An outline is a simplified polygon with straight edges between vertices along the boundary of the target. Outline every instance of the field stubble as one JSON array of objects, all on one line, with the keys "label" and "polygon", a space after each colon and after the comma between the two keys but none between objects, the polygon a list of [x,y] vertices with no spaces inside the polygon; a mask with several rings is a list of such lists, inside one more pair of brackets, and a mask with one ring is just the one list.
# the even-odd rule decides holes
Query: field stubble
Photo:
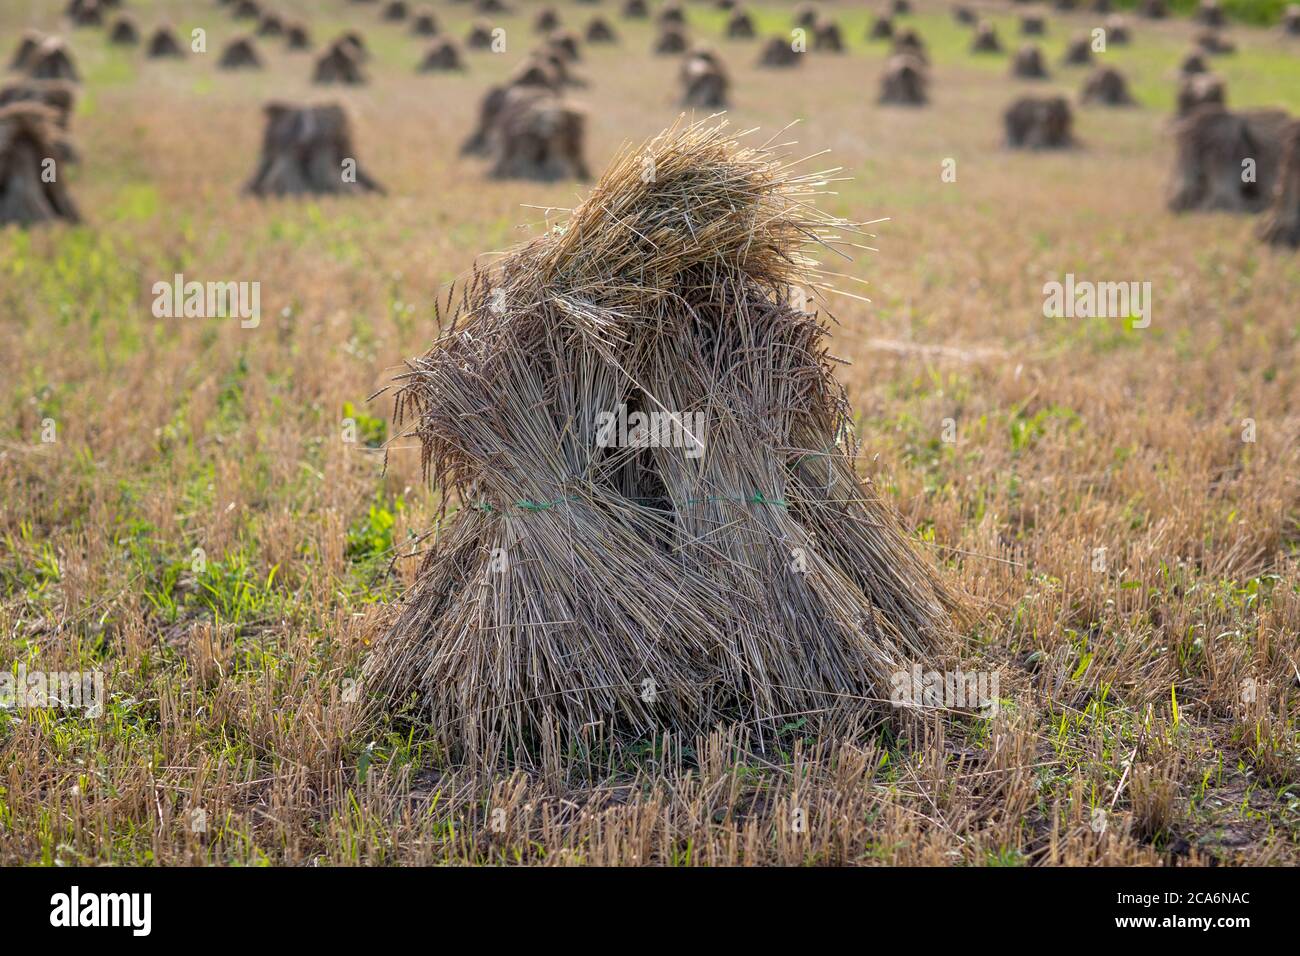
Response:
[{"label": "field stubble", "polygon": [[[876,249],[847,266],[872,302],[834,298],[834,343],[865,442],[864,468],[978,609],[963,663],[1001,673],[1001,713],[899,742],[868,731],[849,740],[809,740],[795,720],[778,747],[759,750],[741,727],[612,753],[600,743],[528,775],[480,776],[448,766],[415,729],[361,727],[349,683],[417,562],[389,560],[416,547],[435,510],[409,442],[381,460],[389,408],[364,400],[434,338],[433,300],[480,252],[503,249],[579,199],[583,186],[487,182],[480,163],[456,156],[483,89],[525,53],[524,33],[504,58],[474,53],[465,75],[416,75],[422,44],[394,25],[365,24],[375,55],[370,86],[338,93],[356,112],[360,158],[391,191],[387,197],[265,204],[237,196],[256,159],[264,98],[313,98],[307,58],[269,42],[266,73],[225,76],[206,58],[146,65],[84,30],[72,36],[88,82],[73,129],[84,163],[69,176],[87,225],[0,234],[0,356],[8,412],[0,429],[0,658],[50,670],[104,667],[110,699],[100,720],[40,711],[0,717],[0,862],[1092,863],[1296,862],[1300,811],[1296,702],[1300,695],[1297,352],[1300,259],[1259,246],[1248,218],[1168,215],[1161,199],[1171,160],[1172,73],[1192,27],[1139,21],[1121,60],[1141,108],[1076,111],[1081,149],[1053,156],[1011,154],[999,146],[1001,109],[1025,86],[964,53],[963,35],[938,6],[916,20],[936,59],[930,108],[888,111],[872,101],[885,50],[862,40],[865,10],[842,13],[849,54],[816,56],[791,73],[753,69],[758,44],[716,42],[734,72],[734,128],[779,129],[846,170],[827,211],[878,223]],[[585,54],[592,166],[673,121],[676,60],[649,56],[650,27],[617,21],[624,45]],[[155,320],[148,286],[174,274],[262,282],[263,322],[254,330],[223,320]],[[1235,29],[1242,51],[1225,70],[1232,105],[1300,107],[1300,53],[1271,33]],[[1043,318],[1042,284],[1065,275],[1153,283],[1153,323]],[[1055,66],[1068,31],[1052,13],[1050,86],[1075,94],[1085,72]],[[200,5],[161,0],[136,6],[188,29],[209,15]],[[332,3],[311,18],[318,43],[368,8]],[[698,33],[716,40],[718,17],[692,4]],[[444,4],[438,13],[459,34],[469,15]],[[210,50],[235,30],[214,14]],[[357,423],[358,443],[340,440],[343,418]],[[571,26],[595,8],[562,5]],[[944,159],[957,159],[957,182],[941,181]],[[38,440],[46,418],[57,424],[57,443]],[[0,37],[25,20],[0,12]]]}]

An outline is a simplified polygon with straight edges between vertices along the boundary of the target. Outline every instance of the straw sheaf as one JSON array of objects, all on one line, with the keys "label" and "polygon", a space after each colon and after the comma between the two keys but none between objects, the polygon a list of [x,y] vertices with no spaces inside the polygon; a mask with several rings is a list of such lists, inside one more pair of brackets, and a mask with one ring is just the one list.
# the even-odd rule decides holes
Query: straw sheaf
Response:
[{"label": "straw sheaf", "polygon": [[815,281],[815,262],[800,252],[806,244],[823,236],[830,227],[848,225],[821,214],[808,204],[825,174],[796,175],[771,148],[745,148],[727,134],[724,126],[697,124],[668,131],[638,149],[624,150],[565,224],[517,252],[506,268],[507,291],[533,295],[541,288],[558,301],[584,300],[605,310],[639,309],[659,298],[676,294],[684,276],[711,281],[710,266],[720,272],[739,273],[770,288]]},{"label": "straw sheaf", "polygon": [[[637,733],[663,728],[688,734],[736,718],[775,730],[787,716],[887,712],[888,679],[914,659],[941,654],[953,601],[857,472],[849,411],[818,315],[791,306],[792,290],[824,284],[810,249],[830,250],[856,227],[818,212],[811,203],[828,174],[798,174],[775,147],[744,147],[714,120],[674,128],[618,158],[567,222],[470,277],[444,336],[400,377],[394,416],[419,439],[425,472],[451,509],[394,628],[377,646],[367,668],[383,702],[415,700],[449,749],[478,760],[526,759],[549,734],[571,743],[594,726]],[[611,447],[597,437],[597,413],[623,407],[667,414],[676,422],[705,423],[698,454],[650,443]],[[648,679],[659,691],[650,701],[641,690]]]}]

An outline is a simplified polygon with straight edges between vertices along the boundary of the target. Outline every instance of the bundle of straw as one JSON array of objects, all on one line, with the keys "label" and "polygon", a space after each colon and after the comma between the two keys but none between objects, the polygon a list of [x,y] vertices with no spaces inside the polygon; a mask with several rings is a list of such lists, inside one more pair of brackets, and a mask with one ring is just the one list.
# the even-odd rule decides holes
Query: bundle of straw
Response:
[{"label": "bundle of straw", "polygon": [[[420,440],[424,470],[447,502],[438,534],[394,625],[367,660],[367,678],[378,702],[391,707],[412,701],[449,751],[476,760],[529,759],[549,740],[571,746],[590,733],[700,732],[723,720],[746,720],[773,731],[798,716],[899,712],[888,707],[890,676],[941,651],[952,604],[933,571],[911,548],[890,513],[857,476],[848,405],[831,372],[822,320],[792,305],[799,289],[827,287],[809,247],[838,252],[851,225],[817,211],[812,204],[828,174],[799,174],[777,145],[745,146],[712,120],[673,128],[617,158],[567,223],[516,249],[465,284],[445,335],[400,375],[394,417]],[[601,413],[621,408],[665,414],[683,440],[676,448],[645,441],[610,447],[600,434]]]}]

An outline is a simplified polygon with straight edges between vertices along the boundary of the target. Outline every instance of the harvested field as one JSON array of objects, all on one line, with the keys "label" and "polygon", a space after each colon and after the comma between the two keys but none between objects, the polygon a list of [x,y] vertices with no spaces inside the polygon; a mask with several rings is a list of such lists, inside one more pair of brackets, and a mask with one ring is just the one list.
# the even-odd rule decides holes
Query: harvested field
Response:
[{"label": "harvested field", "polygon": [[[102,673],[102,713],[47,706],[0,709],[0,863],[184,865],[1300,865],[1300,338],[1297,334],[1300,40],[1282,27],[1282,3],[1254,24],[1223,0],[1234,55],[1208,57],[1233,116],[1267,116],[1264,125],[1217,119],[1183,141],[1205,161],[1180,163],[1179,68],[1203,30],[1187,3],[1117,4],[1132,38],[1066,66],[1066,46],[1106,20],[1085,5],[970,4],[1008,52],[977,56],[950,0],[916,0],[875,40],[873,25],[893,3],[817,2],[844,52],[790,50],[794,4],[746,0],[749,36],[715,3],[682,3],[683,49],[706,45],[726,69],[687,95],[706,65],[654,53],[664,4],[584,3],[431,3],[437,36],[384,13],[389,3],[289,0],[243,7],[200,0],[129,0],[96,27],[72,27],[62,5],[0,3],[0,47],[7,66],[27,28],[42,35],[0,86],[45,78],[75,91],[66,128],[26,98],[0,109],[0,220],[0,385],[0,671]],[[821,443],[774,434],[718,442],[724,462],[753,462],[755,445],[783,450],[735,477],[705,456],[712,482],[734,487],[668,519],[668,451],[648,448],[564,493],[511,481],[431,483],[421,438],[445,439],[433,469],[464,466],[448,439],[510,384],[502,375],[466,386],[419,435],[393,419],[401,377],[449,333],[462,289],[479,311],[536,304],[585,348],[528,351],[572,357],[582,410],[625,391],[608,358],[650,375],[698,365],[634,353],[650,309],[601,311],[581,278],[631,275],[624,245],[549,284],[493,285],[519,243],[587,248],[564,229],[617,157],[726,100],[728,129],[800,161],[822,214],[859,226],[818,254],[824,284],[771,282],[767,315],[817,315],[848,425]],[[927,594],[914,575],[857,604],[826,600],[874,581],[845,545],[873,519],[822,520],[804,556],[836,587],[816,591],[770,542],[814,525],[810,488],[849,488],[852,475],[890,516],[955,608],[942,641],[912,643],[917,671],[863,656],[852,635],[888,635]],[[528,561],[520,589],[454,606],[468,643],[382,670],[396,623],[441,584],[493,588],[491,546]],[[1027,91],[1071,110],[1070,149],[1008,149],[1005,113]],[[532,480],[585,475],[575,436],[539,442],[511,433],[511,462]],[[729,400],[764,422],[816,406],[810,366]],[[565,86],[532,26],[543,5],[580,34],[582,90]],[[913,30],[928,63],[906,60],[926,104],[911,110],[878,101],[898,36]],[[365,36],[364,84],[314,85],[314,64],[346,30]],[[287,35],[251,39],[261,69],[222,69],[223,52],[273,14],[317,41],[311,53],[291,51]],[[594,533],[618,494],[655,515],[621,527],[619,559],[602,572]],[[1044,18],[1040,80],[1012,76],[1023,14]],[[707,266],[634,284],[704,308]],[[1108,315],[1046,314],[1066,280],[1095,284]],[[622,644],[563,644],[565,621],[529,615],[577,607],[586,635],[618,630]],[[1080,107],[1084,86],[1115,99],[1108,68],[1124,77],[1126,109]],[[443,36],[465,69],[418,69]],[[672,164],[634,154],[625,176],[672,177]],[[141,44],[109,43],[110,25],[128,13]],[[984,683],[978,700],[953,699],[956,671]],[[164,23],[184,55],[147,55]],[[619,42],[586,43],[587,25],[599,15]],[[740,367],[771,368],[787,350],[764,347]],[[1237,191],[1244,159],[1260,160],[1256,188]],[[482,622],[510,623],[512,643],[495,644]],[[714,534],[727,515],[757,541]],[[772,42],[795,69],[761,65]],[[451,552],[441,583],[421,565]],[[54,156],[65,131],[81,162]],[[732,245],[727,275],[750,274]],[[572,686],[574,662],[601,679]],[[671,216],[657,241],[686,234]],[[1186,197],[1168,209],[1182,169]]]}]

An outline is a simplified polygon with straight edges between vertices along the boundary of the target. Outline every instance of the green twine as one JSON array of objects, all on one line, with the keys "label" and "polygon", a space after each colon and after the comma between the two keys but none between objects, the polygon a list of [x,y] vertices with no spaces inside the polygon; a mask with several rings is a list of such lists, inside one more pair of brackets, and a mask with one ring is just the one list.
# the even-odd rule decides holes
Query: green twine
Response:
[{"label": "green twine", "polygon": [[525,500],[519,500],[514,504],[523,511],[538,512],[548,510],[556,506],[566,499],[560,499],[552,502],[536,502]]}]

